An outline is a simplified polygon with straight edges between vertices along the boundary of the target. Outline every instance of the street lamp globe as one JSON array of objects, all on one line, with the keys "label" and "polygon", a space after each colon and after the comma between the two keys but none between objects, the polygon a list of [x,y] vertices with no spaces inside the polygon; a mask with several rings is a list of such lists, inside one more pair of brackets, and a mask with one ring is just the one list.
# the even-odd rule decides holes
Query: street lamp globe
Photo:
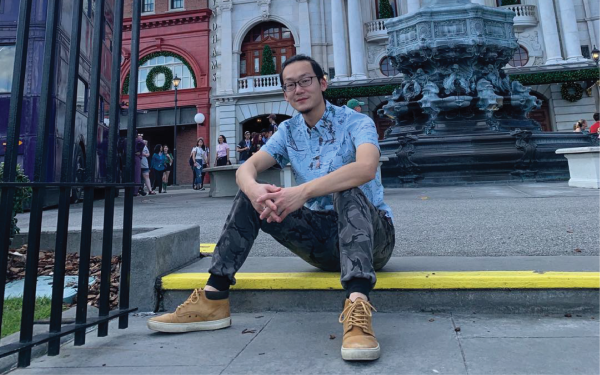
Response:
[{"label": "street lamp globe", "polygon": [[600,57],[600,52],[596,46],[595,45],[592,51],[592,57],[596,64],[598,64]]},{"label": "street lamp globe", "polygon": [[178,88],[178,86],[179,86],[181,82],[181,78],[179,78],[176,74],[172,81],[173,82],[173,86],[176,88]]},{"label": "street lamp globe", "polygon": [[197,113],[194,118],[195,122],[198,124],[202,124],[204,122],[205,118],[204,114],[201,113]]}]

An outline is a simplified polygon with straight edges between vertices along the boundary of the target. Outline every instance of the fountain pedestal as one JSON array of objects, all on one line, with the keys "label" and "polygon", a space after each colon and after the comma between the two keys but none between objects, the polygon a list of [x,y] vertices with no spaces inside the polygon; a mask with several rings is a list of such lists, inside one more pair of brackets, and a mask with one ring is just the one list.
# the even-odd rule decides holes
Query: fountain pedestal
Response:
[{"label": "fountain pedestal", "polygon": [[381,145],[383,156],[390,160],[382,165],[383,180],[386,186],[402,186],[406,184],[445,184],[483,181],[514,180],[546,180],[568,179],[568,167],[566,161],[555,154],[557,148],[589,146],[598,141],[589,135],[565,133],[542,133],[539,124],[528,117],[529,112],[541,106],[541,101],[529,93],[530,89],[515,81],[511,82],[502,69],[512,57],[518,47],[513,30],[514,13],[508,9],[486,7],[466,0],[423,0],[423,7],[419,11],[386,21],[389,38],[388,55],[392,63],[405,77],[403,84],[397,88],[378,114],[394,119],[394,125],[387,130]]}]

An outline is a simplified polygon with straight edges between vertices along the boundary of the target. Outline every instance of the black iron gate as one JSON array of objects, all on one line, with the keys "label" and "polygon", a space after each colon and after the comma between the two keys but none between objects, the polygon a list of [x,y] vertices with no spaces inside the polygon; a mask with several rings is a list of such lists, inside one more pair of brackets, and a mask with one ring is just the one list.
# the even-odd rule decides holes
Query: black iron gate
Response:
[{"label": "black iron gate", "polygon": [[[75,346],[85,345],[86,328],[98,325],[98,336],[102,337],[108,335],[108,321],[119,317],[119,329],[128,328],[128,313],[137,310],[129,305],[133,195],[138,186],[134,184],[134,144],[136,131],[137,85],[129,84],[130,108],[128,120],[127,159],[123,183],[118,183],[117,154],[122,33],[124,0],[115,0],[110,97],[110,122],[107,164],[107,182],[96,183],[96,162],[102,44],[104,28],[104,1],[95,1],[89,102],[90,107],[87,121],[86,174],[85,182],[74,182],[72,175],[76,104],[82,25],[82,0],[73,1],[66,110],[60,182],[48,182],[46,173],[50,117],[53,112],[52,96],[57,62],[56,49],[61,0],[48,0],[40,107],[35,156],[34,181],[29,183],[15,182],[22,107],[29,41],[30,17],[33,0],[20,0],[17,34],[3,179],[0,184],[0,323],[2,319],[8,255],[15,189],[30,186],[33,192],[31,206],[23,300],[20,342],[0,347],[0,358],[18,352],[18,366],[23,367],[30,365],[32,347],[48,342],[48,355],[59,354],[61,336],[75,333]],[[49,188],[60,189],[57,226],[50,325],[48,333],[33,336],[34,315],[42,220],[45,194]],[[62,310],[70,201],[70,193],[73,188],[84,188],[76,316],[75,324],[62,324]],[[87,302],[90,261],[94,189],[103,189],[105,194],[99,317],[87,317]],[[115,196],[118,189],[125,189],[122,258],[118,310],[109,311],[110,283]],[[131,82],[137,82],[138,67],[141,0],[133,0],[133,10],[131,56]]]}]

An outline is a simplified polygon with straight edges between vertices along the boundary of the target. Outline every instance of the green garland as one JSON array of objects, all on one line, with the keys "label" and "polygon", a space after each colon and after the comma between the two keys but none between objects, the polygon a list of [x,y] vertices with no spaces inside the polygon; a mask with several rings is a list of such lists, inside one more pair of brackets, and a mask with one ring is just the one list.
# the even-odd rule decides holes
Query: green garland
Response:
[{"label": "green garland", "polygon": [[325,98],[330,101],[336,100],[343,99],[349,100],[350,98],[361,97],[378,96],[382,96],[391,95],[395,88],[399,87],[399,83],[398,85],[390,85],[372,86],[360,87],[338,88],[333,88],[327,89],[324,93]]},{"label": "green garland", "polygon": [[600,71],[594,67],[590,69],[585,69],[560,72],[551,72],[527,74],[518,74],[509,76],[511,81],[517,80],[526,86],[529,85],[534,85],[558,83],[584,81],[595,81],[600,79]]},{"label": "green garland", "polygon": [[[170,90],[172,84],[173,78],[172,70],[165,66],[154,66],[150,71],[146,79],[146,83],[147,87],[150,92],[162,92]],[[155,85],[155,79],[157,75],[161,73],[165,75],[165,81],[163,85],[159,87]]]},{"label": "green garland", "polygon": [[[144,56],[139,61],[138,66],[142,66],[144,64],[148,61],[156,57],[164,56],[167,57],[172,57],[176,58],[182,62],[189,70],[192,77],[192,82],[194,89],[196,86],[196,78],[195,73],[190,64],[181,56],[177,54],[171,52],[165,51],[159,52],[154,52]],[[128,95],[130,80],[130,73],[128,73],[124,81],[122,92],[123,95]]]},{"label": "green garland", "polygon": [[[582,98],[583,94],[583,89],[579,83],[573,82],[568,82],[561,85],[561,95],[563,99],[570,102],[574,102],[578,101]],[[571,90],[575,90],[572,94]]]}]

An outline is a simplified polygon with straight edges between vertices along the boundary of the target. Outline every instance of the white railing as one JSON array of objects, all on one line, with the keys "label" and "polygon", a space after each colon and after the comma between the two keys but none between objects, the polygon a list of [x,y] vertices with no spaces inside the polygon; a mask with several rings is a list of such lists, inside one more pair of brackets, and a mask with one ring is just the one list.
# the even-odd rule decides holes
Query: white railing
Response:
[{"label": "white railing", "polygon": [[387,31],[385,26],[385,22],[388,19],[379,19],[371,21],[365,23],[366,29],[366,38],[368,42],[373,40],[387,38]]},{"label": "white railing", "polygon": [[281,90],[281,85],[278,73],[273,75],[255,76],[246,77],[238,79],[238,93],[272,91]]},{"label": "white railing", "polygon": [[516,15],[514,19],[514,24],[516,28],[531,27],[537,25],[538,21],[537,22],[536,5],[526,5],[516,4],[512,5],[502,6],[502,8],[508,9],[514,12]]}]

